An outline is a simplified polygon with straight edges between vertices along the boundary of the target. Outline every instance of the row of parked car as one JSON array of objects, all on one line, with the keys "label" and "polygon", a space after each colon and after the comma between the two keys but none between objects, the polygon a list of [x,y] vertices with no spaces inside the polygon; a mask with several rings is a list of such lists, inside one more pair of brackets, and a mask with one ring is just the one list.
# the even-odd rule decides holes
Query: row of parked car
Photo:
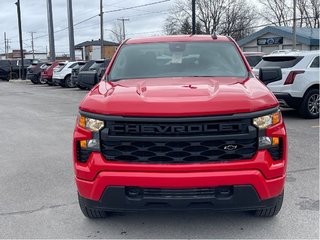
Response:
[{"label": "row of parked car", "polygon": [[[61,61],[47,62],[35,61],[30,64],[26,69],[26,78],[32,81],[32,83],[37,84],[59,85],[63,87],[72,88],[77,87],[81,89],[91,89],[95,84],[99,82],[103,75],[110,61],[111,60],[105,59],[100,60],[82,61]],[[8,74],[1,79],[6,80],[18,78]]]}]

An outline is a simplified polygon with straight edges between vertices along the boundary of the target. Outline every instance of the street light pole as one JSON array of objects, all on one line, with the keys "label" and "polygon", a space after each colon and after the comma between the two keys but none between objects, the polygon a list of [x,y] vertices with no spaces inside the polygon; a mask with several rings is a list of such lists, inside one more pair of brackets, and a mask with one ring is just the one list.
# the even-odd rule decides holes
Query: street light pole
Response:
[{"label": "street light pole", "polygon": [[55,61],[56,58],[55,53],[54,33],[53,22],[52,4],[51,0],[47,0],[47,13],[48,25],[49,43],[49,47],[50,55],[49,57],[51,61]]},{"label": "street light pole", "polygon": [[19,37],[20,47],[21,63],[22,73],[20,77],[22,78],[20,79],[25,79],[24,62],[23,44],[22,35],[21,17],[20,2],[20,0],[16,0],[18,1],[15,3],[17,6],[18,21],[19,31]]},{"label": "street light pole", "polygon": [[67,4],[68,12],[68,20],[69,38],[69,45],[70,59],[71,61],[75,61],[75,53],[74,40],[74,36],[73,19],[72,2],[72,0],[68,0]]},{"label": "street light pole", "polygon": [[195,12],[196,14],[196,8],[195,10],[196,6],[196,0],[192,0],[192,34],[196,34],[196,16]]},{"label": "street light pole", "polygon": [[104,15],[103,8],[103,0],[100,0],[100,33],[101,37],[100,35],[101,47],[101,59],[104,58],[104,32],[103,23],[104,25],[103,20],[103,13]]}]

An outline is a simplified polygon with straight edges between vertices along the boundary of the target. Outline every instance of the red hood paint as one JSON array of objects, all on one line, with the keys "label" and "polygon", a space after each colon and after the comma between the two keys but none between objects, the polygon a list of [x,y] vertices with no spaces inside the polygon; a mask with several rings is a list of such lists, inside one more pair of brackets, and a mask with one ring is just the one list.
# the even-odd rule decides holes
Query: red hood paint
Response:
[{"label": "red hood paint", "polygon": [[115,82],[110,82],[102,81],[95,87],[91,90],[81,103],[80,110],[101,114],[127,116],[193,116],[220,115],[259,111],[278,106],[278,102],[274,96],[261,82],[254,78],[243,79],[226,77],[179,77],[175,78],[160,78],[123,80]]}]

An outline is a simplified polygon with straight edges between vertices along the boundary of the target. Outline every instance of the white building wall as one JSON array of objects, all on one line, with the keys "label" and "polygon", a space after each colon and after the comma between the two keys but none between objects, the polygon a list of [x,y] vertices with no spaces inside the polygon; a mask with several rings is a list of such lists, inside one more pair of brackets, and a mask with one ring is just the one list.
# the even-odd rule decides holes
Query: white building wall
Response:
[{"label": "white building wall", "polygon": [[[43,60],[47,60],[47,54],[45,53],[35,53],[34,56],[35,59]],[[25,56],[26,59],[33,59],[33,54],[31,53],[26,53]]]}]

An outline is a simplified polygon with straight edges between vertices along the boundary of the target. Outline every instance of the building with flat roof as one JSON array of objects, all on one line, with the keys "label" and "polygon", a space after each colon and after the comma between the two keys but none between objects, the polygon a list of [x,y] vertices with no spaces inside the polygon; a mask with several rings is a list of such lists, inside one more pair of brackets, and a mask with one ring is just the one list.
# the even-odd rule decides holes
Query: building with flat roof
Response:
[{"label": "building with flat roof", "polygon": [[[272,26],[268,26],[250,35],[245,38],[238,41],[239,45],[244,52],[263,52],[268,54],[276,50],[291,49],[293,48],[292,40],[293,38],[292,27]],[[319,48],[320,37],[319,36],[319,28],[297,28],[296,35],[296,50],[318,50]]]}]

